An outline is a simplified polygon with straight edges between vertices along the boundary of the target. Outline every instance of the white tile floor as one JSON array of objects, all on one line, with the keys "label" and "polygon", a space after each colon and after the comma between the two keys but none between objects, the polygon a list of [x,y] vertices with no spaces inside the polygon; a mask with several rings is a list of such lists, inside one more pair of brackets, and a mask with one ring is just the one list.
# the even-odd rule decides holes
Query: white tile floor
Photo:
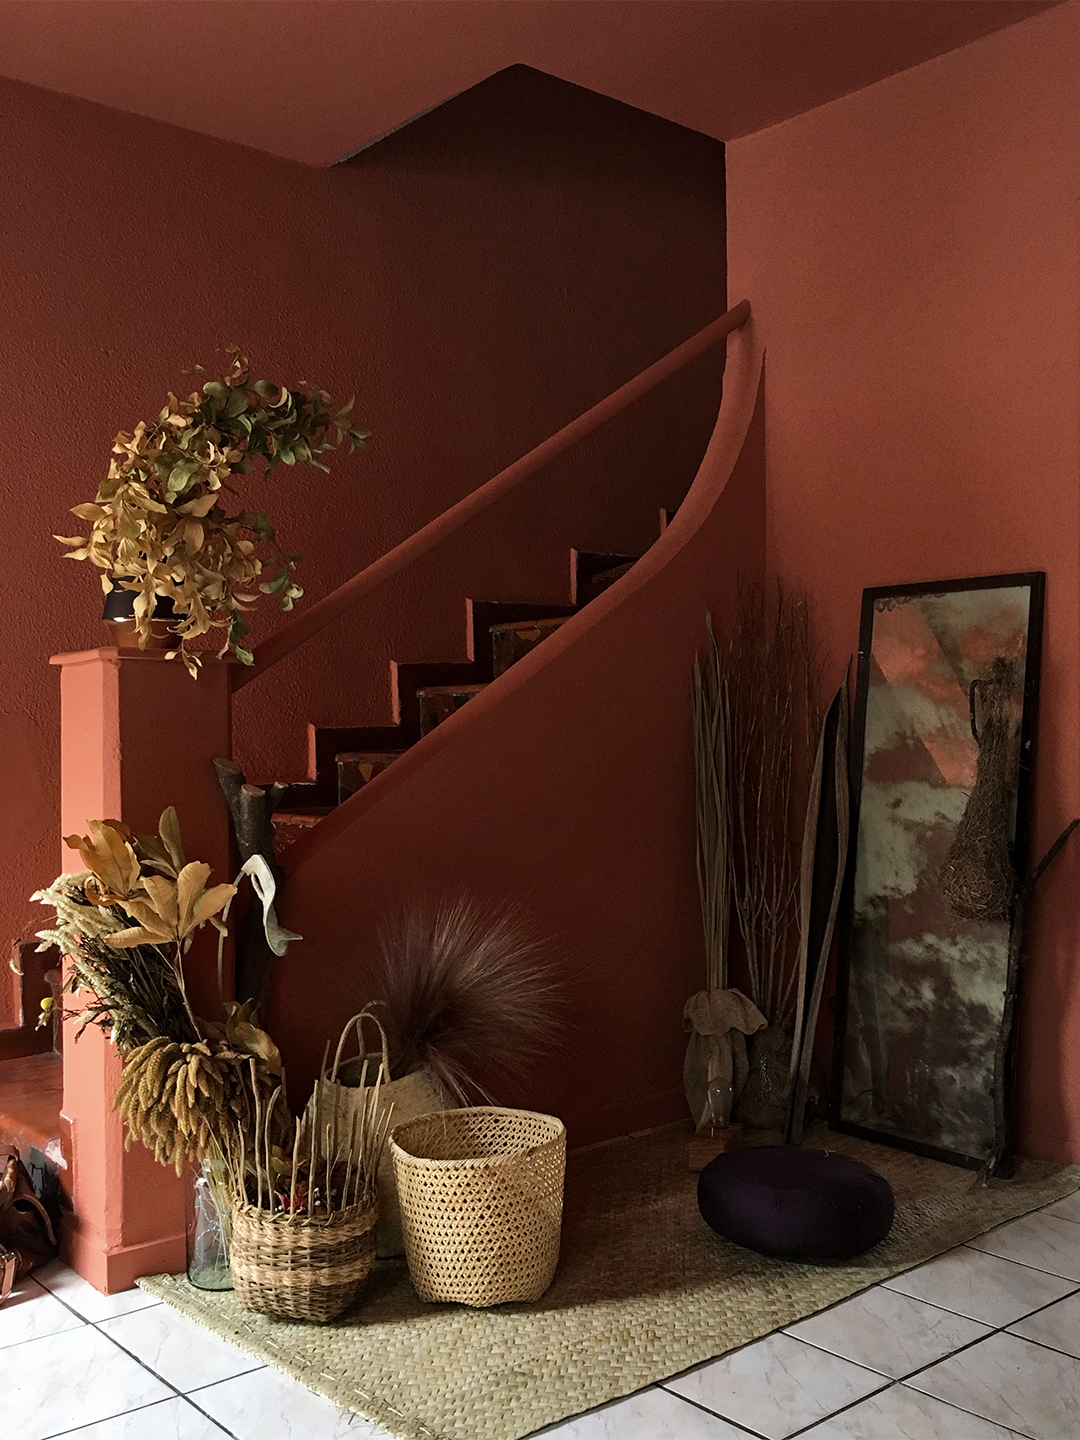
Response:
[{"label": "white tile floor", "polygon": [[[1080,1440],[1080,1193],[1032,1215],[1007,1223],[938,1259],[654,1388],[540,1432],[552,1440],[786,1440],[993,1440]],[[27,1279],[0,1313],[0,1436],[36,1440],[63,1435],[86,1440],[386,1440],[385,1434],[192,1324],[138,1290],[103,1298],[66,1268],[54,1263]]]}]

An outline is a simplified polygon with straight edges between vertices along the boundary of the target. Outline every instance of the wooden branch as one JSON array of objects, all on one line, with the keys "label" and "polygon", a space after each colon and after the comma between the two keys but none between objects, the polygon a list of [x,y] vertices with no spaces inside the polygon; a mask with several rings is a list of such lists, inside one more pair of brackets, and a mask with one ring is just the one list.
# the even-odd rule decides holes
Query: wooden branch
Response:
[{"label": "wooden branch", "polygon": [[[288,787],[277,783],[265,788],[248,784],[240,767],[232,760],[219,758],[214,761],[215,770],[229,809],[242,863],[259,854],[265,859],[279,888],[285,873],[274,859],[274,830],[272,816]],[[265,1001],[275,957],[266,940],[262,919],[261,905],[255,904],[250,909],[237,937],[235,969],[236,998],[243,1002],[253,999],[260,1007]]]}]

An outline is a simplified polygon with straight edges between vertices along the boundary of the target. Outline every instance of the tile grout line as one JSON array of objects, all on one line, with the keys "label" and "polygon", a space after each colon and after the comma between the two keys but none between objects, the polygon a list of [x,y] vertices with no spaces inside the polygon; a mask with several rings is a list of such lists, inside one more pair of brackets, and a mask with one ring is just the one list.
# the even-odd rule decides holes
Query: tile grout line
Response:
[{"label": "tile grout line", "polygon": [[[129,1415],[152,1409],[156,1406],[171,1403],[170,1396],[156,1401],[152,1401],[145,1405],[137,1406],[112,1416],[108,1416],[96,1421],[90,1421],[83,1425],[59,1432],[54,1432],[42,1440],[60,1440],[65,1437],[78,1434],[94,1426],[122,1419]],[[229,1436],[231,1440],[238,1440],[232,1432],[219,1425],[224,1435]],[[198,1413],[211,1420],[212,1424],[219,1424],[197,1407],[193,1407]],[[187,1399],[182,1394],[179,1399]]]},{"label": "tile grout line", "polygon": [[[1074,1290],[1065,1295],[1000,1326],[988,1327],[987,1333],[966,1344],[946,1353],[935,1360],[913,1370],[900,1377],[891,1377],[883,1376],[887,1383],[882,1387],[840,1409],[818,1419],[796,1431],[790,1432],[782,1440],[793,1440],[797,1436],[803,1434],[815,1425],[820,1424],[850,1410],[865,1400],[881,1394],[886,1390],[899,1386],[908,1386],[909,1381],[913,1378],[956,1356],[974,1348],[996,1335],[1007,1335],[1010,1339],[1024,1340],[1056,1354],[1061,1354],[1076,1361],[1080,1365],[1080,1357],[1070,1356],[1069,1352],[1057,1350],[1053,1347],[1031,1340],[1027,1337],[1014,1335],[1009,1332],[1008,1326],[1017,1324],[1058,1304],[1069,1298],[1073,1298],[1079,1291]],[[930,1398],[951,1406],[961,1413],[965,1413],[990,1423],[999,1423],[952,1401],[945,1401],[929,1392],[917,1391],[921,1394],[927,1394]],[[853,1361],[848,1357],[826,1349],[825,1347],[797,1336],[789,1336],[789,1338],[798,1339],[822,1353],[846,1360],[850,1363],[858,1365],[862,1362]],[[871,1370],[868,1366],[862,1364],[861,1368],[866,1369],[871,1373],[881,1375],[881,1372]],[[726,1421],[729,1417],[720,1415],[720,1412],[713,1412]],[[770,1333],[775,1334],[787,1332],[781,1330]],[[1035,1440],[1030,1435],[1027,1440]],[[972,1318],[964,1315],[959,1318]],[[914,1391],[917,1387],[909,1386]],[[1019,1435],[1025,1433],[1018,1430]],[[938,1310],[945,1308],[937,1306]],[[974,1322],[984,1324],[988,1322]],[[815,1313],[828,1313],[824,1311]],[[1058,1277],[1066,1279],[1070,1277]],[[932,1302],[921,1302],[928,1304]],[[944,1313],[955,1313],[947,1311]]]},{"label": "tile grout line", "polygon": [[[711,1409],[704,1403],[667,1389],[666,1382],[657,1382],[653,1388],[660,1389],[674,1398],[681,1400],[714,1418],[719,1418],[739,1431],[756,1440],[771,1440],[761,1432],[752,1429],[740,1421],[736,1421]],[[567,1417],[566,1421],[556,1423],[570,1423],[579,1417]]]},{"label": "tile grout line", "polygon": [[[781,1334],[801,1342],[819,1353],[830,1355],[858,1366],[869,1374],[881,1379],[883,1384],[860,1398],[812,1421],[807,1425],[786,1433],[782,1440],[793,1440],[819,1424],[843,1414],[868,1400],[881,1395],[898,1386],[906,1386],[911,1379],[940,1364],[975,1347],[995,1335],[1006,1334],[1009,1338],[1025,1341],[1049,1352],[1080,1362],[1080,1358],[1069,1353],[1025,1336],[1012,1334],[1008,1327],[1022,1322],[1080,1293],[1080,1286],[1063,1295],[1000,1326],[989,1326],[985,1334],[966,1344],[900,1377],[892,1377],[874,1369],[828,1349],[824,1346],[789,1333],[788,1328],[780,1327],[752,1341],[748,1341],[745,1346],[735,1347],[730,1351],[724,1352],[725,1356],[748,1346]],[[50,1289],[45,1283],[31,1276],[32,1283],[36,1284],[44,1294],[50,1295],[79,1320],[83,1326],[90,1326],[119,1349],[124,1354],[173,1392],[173,1397],[184,1401],[215,1425],[232,1440],[236,1440],[235,1435],[212,1416],[202,1409],[191,1397],[198,1391],[211,1388],[216,1384],[225,1383],[241,1376],[254,1373],[260,1369],[266,1368],[265,1364],[253,1366],[250,1370],[239,1371],[236,1375],[226,1377],[221,1381],[212,1381],[189,1392],[184,1392],[123,1345],[103,1327],[108,1320],[121,1319],[124,1315],[107,1317],[103,1320],[91,1320],[79,1312],[69,1303]],[[896,1276],[889,1276],[888,1280],[875,1282],[859,1292],[819,1311],[812,1312],[813,1316],[827,1313],[859,1295],[866,1295],[875,1289],[884,1288],[907,1299],[930,1305],[945,1314],[955,1314],[959,1318],[966,1319],[975,1323],[987,1325],[987,1322],[977,1320],[961,1311],[956,1311],[917,1296],[911,1296],[902,1291],[892,1289],[888,1282],[922,1267],[913,1265],[909,1270],[898,1272]],[[645,1387],[645,1391],[636,1393],[647,1393],[648,1389],[653,1388],[661,1390],[675,1398],[689,1404],[705,1413],[720,1419],[757,1440],[770,1440],[759,1433],[750,1429],[728,1416],[702,1403],[669,1389],[666,1380],[657,1382],[651,1387]],[[1075,1277],[1058,1275],[1057,1272],[1046,1270],[1009,1257],[996,1255],[991,1251],[983,1250],[969,1242],[962,1242],[952,1249],[970,1249],[982,1254],[987,1254],[1011,1264],[1016,1264],[1040,1274],[1044,1274],[1076,1284]],[[105,1419],[117,1419],[165,1402],[163,1399],[141,1406],[137,1406]],[[930,1394],[930,1398],[937,1400],[941,1403],[950,1405],[960,1413],[965,1413],[984,1420],[988,1419],[962,1407]],[[61,1436],[73,1434],[87,1426],[79,1426],[60,1432],[55,1432],[47,1440],[57,1440]],[[1074,1221],[1069,1216],[1052,1216],[1080,1226],[1080,1220]],[[1026,1212],[1027,1215],[1036,1215],[1044,1213],[1049,1207],[1041,1207],[1035,1211]],[[158,1301],[151,1305],[139,1307],[139,1309],[157,1308],[162,1302]],[[794,1325],[813,1317],[807,1316],[791,1323]],[[929,1394],[929,1392],[917,1391],[917,1387],[908,1386],[919,1394]],[[982,1235],[988,1234],[1001,1227],[994,1226]],[[928,1264],[941,1257],[936,1256],[921,1264]],[[581,1417],[576,1415],[567,1418],[571,1421]],[[38,1339],[53,1338],[48,1336],[32,1337]],[[138,1314],[138,1309],[124,1314]],[[713,1362],[706,1360],[705,1366]],[[588,1410],[580,1414],[589,1414]],[[95,1421],[88,1423],[95,1424],[100,1422]],[[691,1374],[693,1369],[705,1367],[692,1367]],[[29,1343],[24,1341],[12,1343]],[[946,1250],[942,1255],[950,1253]],[[56,1332],[60,1334],[69,1332]],[[724,1358],[720,1356],[713,1359]],[[1007,1224],[1012,1222],[1001,1222]]]},{"label": "tile grout line", "polygon": [[[171,1398],[177,1398],[189,1404],[232,1440],[237,1440],[234,1434],[192,1401],[188,1395],[121,1344],[118,1340],[102,1327],[109,1320],[122,1319],[142,1311],[160,1307],[162,1302],[156,1301],[119,1315],[109,1316],[102,1320],[94,1321],[81,1314],[69,1303],[50,1289],[43,1281],[34,1281],[45,1294],[50,1295],[80,1320],[83,1326],[94,1330],[161,1383],[173,1392],[172,1396],[149,1402],[145,1405],[135,1406],[110,1416],[59,1432],[55,1432],[44,1440],[56,1440],[60,1436],[74,1434],[90,1425],[121,1418],[126,1415],[150,1408],[154,1405],[165,1403]],[[266,1366],[255,1365],[251,1370],[240,1371],[239,1375],[251,1373]],[[55,1338],[50,1336],[41,1336],[17,1343],[32,1343],[34,1339],[44,1339]],[[196,1388],[209,1388],[210,1384],[224,1382],[208,1382],[207,1386]],[[234,1379],[238,1376],[229,1376],[224,1379]],[[62,1334],[70,1332],[56,1332]]]},{"label": "tile grout line", "polygon": [[[122,1344],[108,1332],[100,1328],[105,1322],[88,1322],[123,1353],[127,1355],[150,1374],[174,1391],[175,1396],[189,1404],[213,1424],[217,1425],[230,1440],[239,1440],[232,1431],[218,1422],[191,1399],[189,1393],[182,1391],[172,1382],[158,1372]],[[250,1374],[260,1369],[266,1368],[265,1364],[253,1366],[250,1370],[239,1371],[237,1375],[225,1377],[222,1381],[210,1382],[206,1385],[195,1389],[205,1389],[216,1383],[224,1383],[241,1375]],[[112,1316],[107,1319],[116,1319],[125,1318],[124,1316]],[[155,1308],[149,1305],[141,1309]],[[136,1314],[140,1311],[132,1311],[128,1314]],[[148,1407],[134,1407],[139,1410]],[[134,1413],[134,1410],[120,1413]],[[157,1302],[158,1306],[163,1302]]]},{"label": "tile grout line", "polygon": [[[756,1341],[747,1342],[747,1345],[758,1343],[773,1336],[782,1334],[791,1339],[797,1340],[822,1354],[826,1354],[857,1366],[878,1377],[883,1381],[882,1385],[867,1394],[838,1409],[809,1422],[809,1424],[787,1434],[782,1440],[793,1440],[796,1436],[801,1435],[815,1426],[844,1413],[867,1400],[882,1394],[886,1391],[895,1387],[905,1385],[914,1377],[988,1340],[994,1335],[1005,1334],[1013,1339],[1024,1340],[1056,1354],[1061,1354],[1076,1361],[1080,1364],[1080,1357],[1070,1356],[1069,1352],[1057,1350],[1053,1347],[1037,1341],[1030,1340],[1029,1337],[1013,1335],[1008,1331],[1008,1326],[1017,1324],[1054,1306],[1080,1293],[1080,1288],[1071,1291],[1066,1294],[1055,1299],[999,1326],[991,1326],[987,1321],[976,1321],[973,1317],[949,1310],[945,1306],[936,1305],[932,1302],[920,1300],[920,1297],[905,1296],[902,1292],[892,1292],[903,1295],[903,1298],[917,1300],[921,1303],[930,1305],[946,1314],[957,1314],[958,1318],[967,1319],[986,1326],[986,1333],[963,1345],[952,1350],[932,1361],[911,1371],[900,1377],[891,1377],[849,1357],[827,1349],[826,1347],[798,1336],[790,1335],[786,1329],[782,1327],[761,1337]],[[677,1392],[668,1390],[668,1392],[695,1405],[706,1412],[740,1428],[747,1428],[719,1410],[713,1410],[702,1402],[691,1400]],[[817,1312],[813,1312],[813,1316],[803,1317],[809,1319],[838,1308],[852,1299],[859,1298],[868,1294],[877,1288],[887,1288],[883,1282],[879,1282],[854,1296],[840,1301]],[[982,1416],[950,1401],[945,1401],[936,1396],[929,1397],[937,1400],[941,1403],[950,1405],[959,1412],[969,1414],[975,1417],[986,1421],[988,1417]],[[720,1359],[748,1346],[742,1346],[715,1358]],[[667,1381],[656,1382],[660,1388],[667,1389]],[[702,1369],[714,1362],[706,1361],[703,1366],[693,1368]],[[1057,1276],[1059,1279],[1071,1281],[1071,1277]],[[749,1434],[757,1435],[760,1433],[748,1429]],[[1055,1272],[1041,1272],[1037,1272],[1052,1274]],[[1022,1267],[1024,1268],[1035,1269],[1035,1267]],[[920,1391],[918,1393],[924,1394],[929,1393]],[[918,1387],[910,1386],[913,1390]],[[802,1323],[797,1321],[792,1324]],[[693,1373],[692,1370],[685,1373]],[[762,1440],[768,1440],[767,1436]]]}]

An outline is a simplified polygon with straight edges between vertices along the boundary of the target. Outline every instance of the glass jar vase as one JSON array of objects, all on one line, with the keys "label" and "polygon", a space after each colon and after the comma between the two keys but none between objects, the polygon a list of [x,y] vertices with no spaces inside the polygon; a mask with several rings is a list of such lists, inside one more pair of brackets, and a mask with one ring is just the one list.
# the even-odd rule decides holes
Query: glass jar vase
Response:
[{"label": "glass jar vase", "polygon": [[194,1167],[192,1201],[188,1224],[187,1243],[187,1278],[192,1285],[203,1290],[218,1291],[232,1290],[233,1286],[229,1257],[229,1245],[231,1226],[231,1206],[227,1191],[215,1175],[208,1160]]}]

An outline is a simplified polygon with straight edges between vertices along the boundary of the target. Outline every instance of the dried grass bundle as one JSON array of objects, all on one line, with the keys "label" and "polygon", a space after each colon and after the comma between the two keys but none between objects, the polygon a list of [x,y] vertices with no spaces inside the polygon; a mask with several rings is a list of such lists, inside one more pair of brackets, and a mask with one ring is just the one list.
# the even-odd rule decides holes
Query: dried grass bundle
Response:
[{"label": "dried grass bundle", "polygon": [[467,1104],[470,1089],[484,1093],[471,1074],[475,1066],[494,1073],[519,1073],[559,1044],[557,985],[545,947],[531,930],[522,913],[512,907],[490,908],[466,897],[430,908],[419,906],[408,911],[400,922],[381,934],[373,993],[380,997],[379,1015],[388,1039],[391,1074],[398,1078],[426,1065],[451,1094]]},{"label": "dried grass bundle", "polygon": [[1010,851],[1011,814],[1016,778],[1017,745],[1021,712],[1019,669],[1016,660],[997,655],[993,660],[985,677],[974,682],[971,688],[972,726],[979,747],[975,783],[948,855],[939,873],[939,886],[953,914],[967,920],[1002,920],[1009,917],[1017,887],[1017,879]]},{"label": "dried grass bundle", "polygon": [[728,988],[728,954],[732,889],[731,863],[732,823],[730,772],[730,712],[729,683],[713,629],[711,614],[707,612],[707,651],[705,657],[695,656],[692,678],[692,705],[696,792],[697,839],[696,865],[706,951],[707,987],[711,992]]},{"label": "dried grass bundle", "polygon": [[805,813],[810,771],[821,722],[821,666],[812,635],[808,600],[778,585],[771,593],[756,585],[740,587],[733,633],[726,659],[730,714],[730,786],[732,821],[732,893],[748,963],[751,998],[772,1025],[789,1026],[795,1013],[797,972],[795,949],[800,839]]}]

